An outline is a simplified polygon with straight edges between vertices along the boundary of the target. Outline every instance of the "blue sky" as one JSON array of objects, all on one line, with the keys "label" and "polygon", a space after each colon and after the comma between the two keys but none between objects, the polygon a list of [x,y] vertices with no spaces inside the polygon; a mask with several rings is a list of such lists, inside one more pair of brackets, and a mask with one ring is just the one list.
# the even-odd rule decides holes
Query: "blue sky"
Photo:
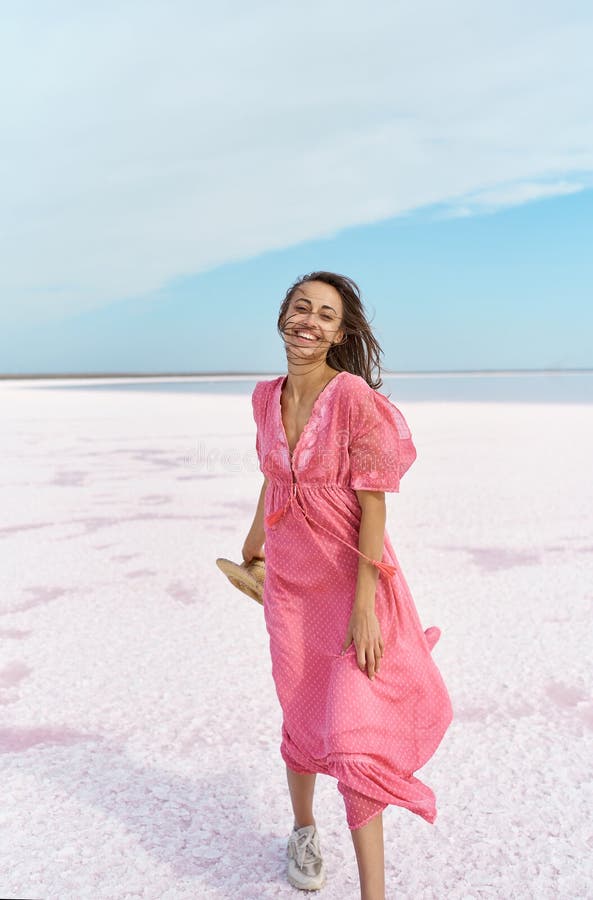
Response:
[{"label": "blue sky", "polygon": [[592,367],[593,122],[589,113],[592,72],[593,13],[586,3],[500,3],[486,10],[471,2],[370,3],[324,2],[287,9],[264,2],[210,6],[179,1],[92,7],[66,2],[8,4],[0,39],[0,81],[6,113],[1,226],[3,250],[0,277],[0,372],[282,371],[286,360],[275,325],[280,300],[296,276],[320,268],[342,272],[357,280],[384,353],[383,366],[397,371]]}]

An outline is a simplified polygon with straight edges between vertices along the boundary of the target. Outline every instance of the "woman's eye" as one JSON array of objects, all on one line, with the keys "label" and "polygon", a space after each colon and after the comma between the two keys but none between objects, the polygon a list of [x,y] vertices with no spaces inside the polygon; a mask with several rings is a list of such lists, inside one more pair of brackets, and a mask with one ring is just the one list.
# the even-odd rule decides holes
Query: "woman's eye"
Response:
[{"label": "woman's eye", "polygon": [[[309,312],[308,308],[303,306],[304,305],[296,305],[295,308],[296,311]],[[323,313],[322,318],[327,321],[330,321],[334,318],[330,315],[328,314],[324,314]]]}]

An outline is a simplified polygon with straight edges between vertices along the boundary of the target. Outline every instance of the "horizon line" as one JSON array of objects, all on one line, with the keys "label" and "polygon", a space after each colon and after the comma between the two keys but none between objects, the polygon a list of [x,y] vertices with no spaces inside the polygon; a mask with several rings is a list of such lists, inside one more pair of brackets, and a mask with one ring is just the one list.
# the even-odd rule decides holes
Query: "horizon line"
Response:
[{"label": "horizon line", "polygon": [[[82,378],[89,379],[99,378],[104,379],[131,378],[212,378],[223,377],[250,378],[264,375],[277,375],[276,371],[263,372],[259,371],[202,371],[200,372],[103,372],[61,373],[0,373],[0,380],[78,379]],[[576,374],[593,373],[593,368],[549,368],[510,369],[462,369],[440,370],[391,370],[381,369],[380,375],[390,377],[417,375],[470,375],[519,374]]]}]

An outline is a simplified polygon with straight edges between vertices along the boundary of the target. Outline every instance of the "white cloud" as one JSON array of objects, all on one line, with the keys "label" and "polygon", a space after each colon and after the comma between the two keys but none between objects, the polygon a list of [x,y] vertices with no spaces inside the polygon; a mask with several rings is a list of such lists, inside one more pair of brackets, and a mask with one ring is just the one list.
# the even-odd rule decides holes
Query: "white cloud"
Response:
[{"label": "white cloud", "polygon": [[493,212],[508,207],[520,205],[536,200],[556,196],[561,196],[580,192],[590,185],[584,183],[564,181],[549,182],[522,182],[470,194],[460,198],[451,205],[450,209],[445,212],[442,217],[449,218],[470,216],[482,212]]},{"label": "white cloud", "polygon": [[589,114],[593,64],[593,15],[588,4],[539,2],[480,4],[474,2],[350,3],[334,1],[286,5],[267,3],[138,2],[95,4],[23,2],[3,25],[0,58],[3,113],[1,230],[3,247],[1,296],[20,305],[11,318],[87,308],[153,290],[174,277],[329,234],[346,227],[388,218],[427,204],[456,202],[469,213],[510,196],[525,202],[555,184],[572,190],[571,173],[593,171],[593,122]]}]

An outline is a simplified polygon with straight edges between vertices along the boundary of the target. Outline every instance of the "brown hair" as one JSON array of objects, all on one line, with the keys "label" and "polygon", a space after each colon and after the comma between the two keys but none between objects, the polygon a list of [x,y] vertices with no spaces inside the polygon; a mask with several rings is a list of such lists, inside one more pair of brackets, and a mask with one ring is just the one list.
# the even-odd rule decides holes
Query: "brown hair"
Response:
[{"label": "brown hair", "polygon": [[[327,364],[338,371],[346,370],[363,377],[372,388],[376,390],[383,384],[380,374],[380,356],[383,352],[373,333],[366,316],[359,289],[356,283],[346,276],[326,271],[316,271],[301,277],[290,286],[280,307],[277,326],[280,336],[284,338],[283,329],[283,320],[293,295],[299,286],[309,281],[320,281],[332,286],[340,293],[343,305],[343,317],[339,328],[345,332],[342,342],[331,346],[326,356]],[[373,368],[377,368],[377,376],[373,376]]]}]

